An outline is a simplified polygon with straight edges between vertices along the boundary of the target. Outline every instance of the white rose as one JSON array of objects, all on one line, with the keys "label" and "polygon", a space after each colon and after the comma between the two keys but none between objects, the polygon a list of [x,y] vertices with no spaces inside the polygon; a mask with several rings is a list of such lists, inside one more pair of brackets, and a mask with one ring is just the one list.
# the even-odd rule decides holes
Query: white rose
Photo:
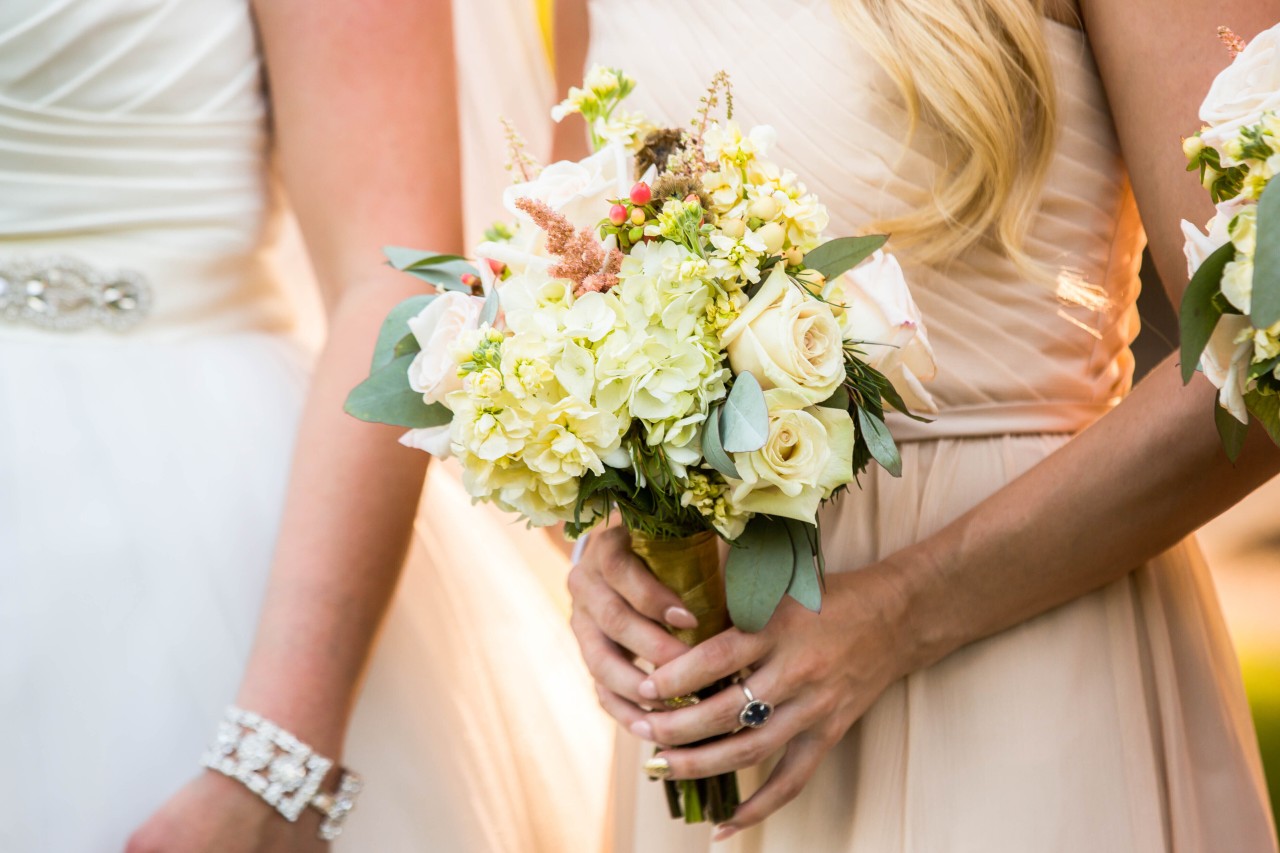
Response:
[{"label": "white rose", "polygon": [[910,293],[900,266],[894,256],[878,251],[863,264],[845,274],[830,298],[845,307],[841,321],[843,339],[859,344],[870,366],[884,374],[913,412],[937,412],[936,404],[922,384],[936,377],[936,363],[921,313]]},{"label": "white rose", "polygon": [[757,295],[748,302],[737,319],[722,333],[722,340],[735,374],[751,372],[765,390],[776,388],[789,392],[805,405],[814,405],[831,397],[845,378],[844,360],[840,330],[830,307],[802,291],[790,281],[782,266],[777,265]]},{"label": "white rose", "polygon": [[1253,262],[1246,257],[1228,262],[1224,267],[1221,280],[1221,290],[1223,295],[1231,305],[1247,316],[1250,312],[1254,269]]},{"label": "white rose", "polygon": [[409,320],[408,325],[422,349],[410,364],[409,373],[410,387],[422,394],[426,404],[443,402],[447,394],[462,387],[462,380],[458,375],[458,364],[453,355],[453,346],[462,333],[478,328],[484,300],[454,291],[447,291],[438,295],[417,315]]},{"label": "white rose", "polygon": [[1248,318],[1240,315],[1224,315],[1216,327],[1201,357],[1200,365],[1204,374],[1214,386],[1220,389],[1219,403],[1242,423],[1248,423],[1248,414],[1244,399],[1253,349],[1252,327]]},{"label": "white rose", "polygon": [[414,429],[404,434],[398,441],[404,446],[424,451],[438,458],[444,459],[452,456],[451,441],[451,423],[427,428]]},{"label": "white rose", "polygon": [[[1200,118],[1210,127],[1200,135],[1204,143],[1222,151],[1228,140],[1234,138],[1242,128],[1260,120],[1265,110],[1280,111],[1280,24],[1257,35],[1233,62],[1217,76],[1200,108]],[[1224,165],[1236,165],[1224,158]]]},{"label": "white rose", "polygon": [[786,392],[772,390],[765,392],[770,414],[769,435],[762,449],[749,453],[739,453],[732,455],[742,481],[732,481],[731,503],[738,512],[753,512],[796,519],[813,524],[820,503],[837,488],[853,481],[852,458],[855,436],[853,421],[846,411],[826,407],[793,408],[794,399]]},{"label": "white rose", "polygon": [[581,161],[562,161],[546,166],[533,181],[509,186],[504,193],[504,206],[526,224],[530,218],[515,206],[516,199],[527,198],[539,200],[563,215],[577,227],[594,226],[608,214],[610,199],[625,198],[629,192],[634,172],[634,160],[624,145],[614,143]]}]

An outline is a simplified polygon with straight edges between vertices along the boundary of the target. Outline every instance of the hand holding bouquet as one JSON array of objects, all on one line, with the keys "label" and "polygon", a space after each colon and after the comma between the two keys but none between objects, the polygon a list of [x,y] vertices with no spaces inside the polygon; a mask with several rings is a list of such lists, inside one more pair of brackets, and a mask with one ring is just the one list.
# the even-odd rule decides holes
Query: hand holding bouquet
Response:
[{"label": "hand holding bouquet", "polygon": [[1236,58],[1216,79],[1199,113],[1206,127],[1183,142],[1191,171],[1197,169],[1218,210],[1203,233],[1189,222],[1182,222],[1191,279],[1180,309],[1183,381],[1189,381],[1197,365],[1220,391],[1216,419],[1227,455],[1234,461],[1241,451],[1251,414],[1280,444],[1280,190],[1271,179],[1280,171],[1280,29],[1280,25],[1258,35],[1248,47],[1226,29],[1220,32]]},{"label": "hand holding bouquet", "polygon": [[[873,459],[897,475],[902,462],[884,421],[886,410],[933,409],[922,383],[936,370],[925,331],[896,260],[880,251],[885,236],[826,239],[827,211],[793,174],[767,158],[775,133],[767,126],[745,132],[734,123],[727,77],[717,76],[689,129],[660,128],[618,106],[635,85],[620,71],[596,67],[555,113],[584,115],[597,152],[580,162],[559,162],[538,170],[518,148],[512,158],[523,179],[505,192],[514,225],[493,228],[476,250],[477,267],[458,257],[388,249],[392,264],[445,290],[439,295],[415,297],[396,309],[384,324],[370,378],[351,393],[347,409],[359,418],[410,427],[404,443],[459,460],[467,492],[541,526],[563,523],[575,538],[617,511],[631,532],[634,549],[700,620],[682,639],[694,645],[733,624],[746,631],[762,629],[786,594],[815,611],[821,606],[823,561],[816,515],[821,504],[846,488]],[[727,821],[737,803],[736,781],[731,775],[667,785],[673,813],[691,820]],[[722,579],[717,536],[731,545]],[[726,120],[712,118],[724,100]]]}]

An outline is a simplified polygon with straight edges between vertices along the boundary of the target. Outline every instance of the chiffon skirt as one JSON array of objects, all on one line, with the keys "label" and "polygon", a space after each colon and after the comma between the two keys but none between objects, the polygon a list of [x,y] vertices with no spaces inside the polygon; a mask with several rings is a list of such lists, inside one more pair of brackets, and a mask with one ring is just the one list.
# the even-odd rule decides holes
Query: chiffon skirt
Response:
[{"label": "chiffon skirt", "polygon": [[[0,328],[0,756],[0,850],[15,853],[119,853],[132,830],[191,778],[225,705],[233,699],[252,640],[271,558],[308,366],[301,349],[280,336],[254,333],[213,335],[172,342],[7,334]],[[563,581],[565,562],[542,537],[470,506],[457,481],[442,468],[431,473],[404,583],[393,606],[351,731],[345,762],[366,776],[367,787],[336,849],[363,853],[581,850],[598,844],[611,736],[566,627]]]},{"label": "chiffon skirt", "polygon": [[[831,752],[799,797],[763,823],[715,848],[740,853],[963,853],[1264,853],[1277,849],[1257,748],[1235,657],[1204,562],[1193,541],[1185,542],[1119,581],[963,650],[892,685]],[[824,516],[825,547],[833,570],[853,570],[930,535],[1064,444],[1066,436],[1033,435],[939,440],[905,444],[903,479],[871,473]],[[709,830],[670,821],[659,785],[645,782],[638,767],[649,748],[622,734],[614,779],[611,851],[706,851]],[[746,793],[762,782],[768,767],[742,773]]]}]

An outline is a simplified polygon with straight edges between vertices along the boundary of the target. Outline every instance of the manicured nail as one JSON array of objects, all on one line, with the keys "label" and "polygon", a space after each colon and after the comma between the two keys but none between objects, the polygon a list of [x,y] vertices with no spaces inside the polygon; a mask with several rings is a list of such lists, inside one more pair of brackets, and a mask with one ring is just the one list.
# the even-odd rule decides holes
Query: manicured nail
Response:
[{"label": "manicured nail", "polygon": [[640,720],[635,722],[629,727],[632,734],[641,739],[650,742],[654,742],[654,734],[651,726],[646,720]]},{"label": "manicured nail", "polygon": [[712,839],[715,843],[726,840],[738,832],[738,828],[727,824],[723,824],[717,827]]},{"label": "manicured nail", "polygon": [[645,762],[643,766],[644,771],[651,780],[662,780],[667,778],[671,772],[671,766],[666,758],[659,756],[655,756]]},{"label": "manicured nail", "polygon": [[656,686],[651,679],[647,679],[638,687],[638,692],[642,698],[654,700],[658,699],[658,692]]},{"label": "manicured nail", "polygon": [[663,616],[665,622],[672,627],[679,629],[692,629],[697,627],[698,623],[696,616],[690,611],[682,607],[672,606],[665,610]]}]

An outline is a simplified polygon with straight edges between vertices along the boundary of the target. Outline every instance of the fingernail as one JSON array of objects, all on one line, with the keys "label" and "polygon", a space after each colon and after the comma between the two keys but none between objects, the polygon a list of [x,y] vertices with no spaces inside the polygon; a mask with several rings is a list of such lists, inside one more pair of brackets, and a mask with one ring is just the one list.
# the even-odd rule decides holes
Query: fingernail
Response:
[{"label": "fingernail", "polygon": [[654,738],[652,727],[646,720],[640,720],[633,723],[630,727],[631,733],[642,740],[653,742]]},{"label": "fingernail", "polygon": [[663,616],[665,622],[672,627],[680,629],[692,629],[697,627],[698,623],[697,617],[690,611],[682,607],[672,606],[665,610]]},{"label": "fingernail", "polygon": [[658,699],[658,692],[656,686],[651,679],[647,679],[639,686],[638,691],[641,697],[647,699]]},{"label": "fingernail", "polygon": [[730,825],[725,824],[717,827],[712,839],[715,843],[726,840],[738,832],[738,828]]},{"label": "fingernail", "polygon": [[662,780],[667,778],[671,772],[671,768],[669,762],[666,758],[659,756],[655,756],[644,763],[643,769],[647,776],[652,780]]}]

